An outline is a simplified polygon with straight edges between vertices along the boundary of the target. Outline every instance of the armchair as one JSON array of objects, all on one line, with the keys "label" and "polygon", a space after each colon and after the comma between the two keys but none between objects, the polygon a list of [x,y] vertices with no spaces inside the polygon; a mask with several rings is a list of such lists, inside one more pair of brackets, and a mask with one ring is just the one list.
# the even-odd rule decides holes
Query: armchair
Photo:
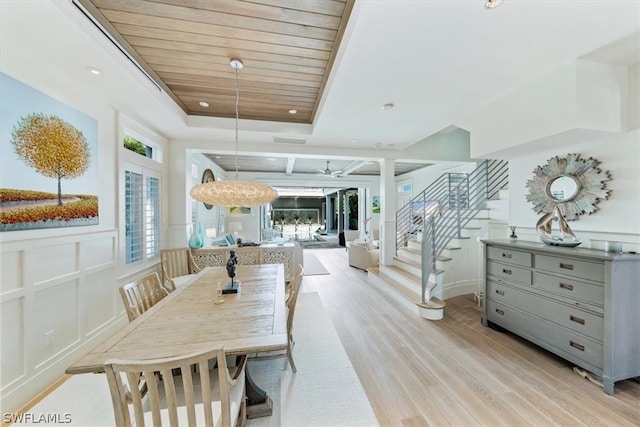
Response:
[{"label": "armchair", "polygon": [[345,250],[347,250],[348,251],[351,244],[359,238],[360,232],[359,230],[344,230],[344,236]]},{"label": "armchair", "polygon": [[348,258],[350,266],[364,270],[366,270],[371,267],[377,267],[379,264],[379,250],[369,243],[365,242],[357,242],[357,241],[349,245]]}]

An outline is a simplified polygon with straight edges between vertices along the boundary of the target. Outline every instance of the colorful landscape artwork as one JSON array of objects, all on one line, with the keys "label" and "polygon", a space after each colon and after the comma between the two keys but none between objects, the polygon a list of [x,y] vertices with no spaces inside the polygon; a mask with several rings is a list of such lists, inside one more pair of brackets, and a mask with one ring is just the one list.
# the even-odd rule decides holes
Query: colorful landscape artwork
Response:
[{"label": "colorful landscape artwork", "polygon": [[16,231],[34,229],[95,225],[99,223],[98,194],[99,179],[98,174],[98,135],[97,120],[15,79],[4,73],[0,73],[0,180],[0,231]]}]

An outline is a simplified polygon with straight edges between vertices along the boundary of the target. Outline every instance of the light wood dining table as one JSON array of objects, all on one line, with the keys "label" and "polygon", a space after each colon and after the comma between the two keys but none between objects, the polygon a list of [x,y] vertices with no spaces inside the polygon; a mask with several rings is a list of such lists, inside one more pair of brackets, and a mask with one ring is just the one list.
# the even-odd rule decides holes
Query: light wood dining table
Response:
[{"label": "light wood dining table", "polygon": [[[187,283],[177,289],[129,324],[73,364],[65,372],[69,374],[94,373],[103,372],[105,361],[109,359],[139,360],[177,356],[205,350],[216,344],[222,343],[226,352],[232,356],[285,349],[287,342],[284,271],[283,264],[263,264],[259,265],[238,265],[235,280],[240,282],[238,294],[223,294],[224,303],[216,304],[218,285],[223,287],[230,281],[225,267],[209,267],[202,270]],[[247,415],[251,418],[271,415],[271,400],[263,390],[253,382],[247,368]]]}]

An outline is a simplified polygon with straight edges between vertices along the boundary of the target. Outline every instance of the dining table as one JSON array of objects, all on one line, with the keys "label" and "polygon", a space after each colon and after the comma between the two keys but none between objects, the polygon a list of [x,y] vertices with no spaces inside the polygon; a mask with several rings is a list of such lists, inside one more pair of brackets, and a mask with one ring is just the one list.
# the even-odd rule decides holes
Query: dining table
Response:
[{"label": "dining table", "polygon": [[[286,349],[287,341],[284,270],[283,264],[262,264],[258,265],[238,265],[234,281],[238,289],[238,293],[222,294],[218,291],[230,282],[226,267],[208,267],[203,269],[189,281],[175,290],[137,318],[67,368],[66,374],[99,373],[104,372],[104,363],[110,359],[141,360],[180,356],[209,349],[213,345],[222,344],[227,354],[237,356]],[[247,407],[247,417],[252,418],[272,415],[272,401],[265,391],[254,382],[247,367],[246,371]]]}]

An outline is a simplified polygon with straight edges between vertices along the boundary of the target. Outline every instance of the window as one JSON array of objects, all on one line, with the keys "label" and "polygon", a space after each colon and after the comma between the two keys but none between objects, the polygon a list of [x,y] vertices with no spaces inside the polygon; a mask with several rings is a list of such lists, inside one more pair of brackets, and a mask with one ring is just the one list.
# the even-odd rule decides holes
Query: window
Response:
[{"label": "window", "polygon": [[158,145],[146,141],[140,142],[141,137],[124,134],[121,152],[121,191],[120,197],[121,203],[120,236],[120,258],[124,264],[125,269],[145,267],[147,263],[155,263],[160,252],[162,238],[161,229],[162,164],[159,160],[162,152]]},{"label": "window", "polygon": [[402,207],[410,203],[413,196],[412,193],[412,180],[406,180],[408,181],[403,181],[397,184],[397,206]]},{"label": "window", "polygon": [[140,169],[125,166],[125,192],[124,197],[125,213],[125,263],[130,264],[159,255],[160,245],[160,179],[149,171],[136,172],[130,169]]},{"label": "window", "polygon": [[144,144],[136,139],[130,136],[125,136],[123,140],[123,147],[142,156],[150,158],[153,158],[153,148],[149,146]]}]

